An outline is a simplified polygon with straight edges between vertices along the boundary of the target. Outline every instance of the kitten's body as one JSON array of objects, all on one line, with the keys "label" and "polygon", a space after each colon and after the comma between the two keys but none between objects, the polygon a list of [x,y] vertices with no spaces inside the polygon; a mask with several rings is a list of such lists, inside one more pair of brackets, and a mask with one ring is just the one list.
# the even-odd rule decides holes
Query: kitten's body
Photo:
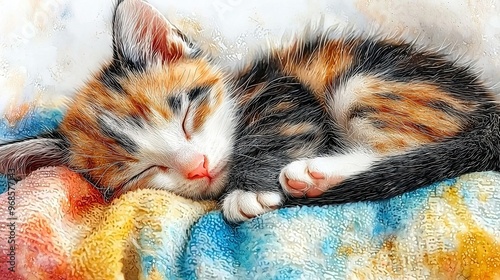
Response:
[{"label": "kitten's body", "polygon": [[[468,68],[460,66],[435,53],[418,51],[408,44],[359,38],[332,40],[319,36],[314,40],[298,42],[290,48],[274,52],[248,66],[237,82],[243,89],[237,91],[240,124],[237,134],[228,194],[232,197],[231,190],[266,191],[272,190],[278,192],[281,188],[276,179],[281,172],[280,182],[286,193],[293,196],[284,203],[290,205],[317,205],[388,198],[448,178],[475,171],[500,170],[500,121],[497,104],[492,94]],[[289,180],[309,183],[307,187],[296,183],[287,184]],[[244,219],[239,214],[235,219]]]},{"label": "kitten's body", "polygon": [[[334,39],[321,35],[311,40],[299,40],[289,47],[272,51],[251,63],[238,73],[222,73],[213,62],[187,42],[181,34],[148,5],[138,0],[127,0],[117,5],[114,20],[114,60],[80,91],[63,121],[55,139],[36,139],[0,147],[0,153],[6,163],[2,172],[15,165],[21,175],[42,164],[65,164],[82,173],[97,186],[125,191],[139,187],[164,188],[185,196],[199,199],[222,197],[224,214],[230,221],[241,221],[283,205],[310,204],[316,205],[388,198],[434,182],[469,172],[500,169],[500,131],[499,108],[491,93],[468,68],[456,65],[435,53],[418,51],[405,43],[356,38]],[[26,165],[34,156],[41,164]]]}]

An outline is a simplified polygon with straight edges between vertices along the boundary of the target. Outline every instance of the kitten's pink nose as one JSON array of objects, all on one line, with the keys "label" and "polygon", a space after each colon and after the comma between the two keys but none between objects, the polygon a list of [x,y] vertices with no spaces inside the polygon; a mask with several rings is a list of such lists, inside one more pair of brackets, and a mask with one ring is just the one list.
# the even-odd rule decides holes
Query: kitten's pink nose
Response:
[{"label": "kitten's pink nose", "polygon": [[196,168],[187,172],[186,177],[188,179],[193,180],[207,177],[210,178],[210,176],[208,170],[208,162],[207,158],[204,154],[199,160],[195,161],[193,165],[197,167]]}]

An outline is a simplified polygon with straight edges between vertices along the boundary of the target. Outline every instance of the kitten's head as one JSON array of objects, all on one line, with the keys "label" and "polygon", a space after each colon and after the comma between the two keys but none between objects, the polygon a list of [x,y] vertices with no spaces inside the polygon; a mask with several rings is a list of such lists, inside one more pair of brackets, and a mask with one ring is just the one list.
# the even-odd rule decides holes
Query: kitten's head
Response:
[{"label": "kitten's head", "polygon": [[117,4],[113,19],[113,61],[105,67],[79,91],[71,104],[59,129],[59,138],[39,138],[0,147],[0,156],[5,166],[16,168],[23,167],[19,174],[33,168],[32,163],[39,165],[63,163],[84,174],[92,182],[100,186],[122,191],[145,187],[166,189],[190,198],[206,198],[219,196],[228,173],[226,167],[232,148],[232,135],[234,128],[232,103],[225,82],[225,76],[155,9],[141,0],[125,0]]}]

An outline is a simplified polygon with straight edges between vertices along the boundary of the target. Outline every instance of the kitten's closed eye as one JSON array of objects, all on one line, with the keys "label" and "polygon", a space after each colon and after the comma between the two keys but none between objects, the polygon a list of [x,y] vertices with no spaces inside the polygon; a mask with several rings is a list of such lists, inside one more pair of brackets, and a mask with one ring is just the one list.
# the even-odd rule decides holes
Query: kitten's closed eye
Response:
[{"label": "kitten's closed eye", "polygon": [[209,86],[199,86],[190,90],[187,94],[189,100],[192,101],[199,99],[202,99],[207,98],[208,94],[209,94],[210,88]]},{"label": "kitten's closed eye", "polygon": [[193,134],[197,131],[202,127],[205,120],[212,110],[210,104],[210,96],[211,86],[198,86],[193,88],[187,92],[187,107],[182,124],[183,130],[187,140],[191,139]]},{"label": "kitten's closed eye", "polygon": [[170,96],[167,100],[168,104],[172,111],[176,114],[180,113],[182,106],[182,97],[178,95],[173,95],[175,96]]},{"label": "kitten's closed eye", "polygon": [[189,102],[187,106],[187,107],[186,111],[182,120],[182,128],[186,139],[189,140],[191,139],[191,129],[190,131],[191,126],[188,125],[188,120],[191,108],[191,102]]}]

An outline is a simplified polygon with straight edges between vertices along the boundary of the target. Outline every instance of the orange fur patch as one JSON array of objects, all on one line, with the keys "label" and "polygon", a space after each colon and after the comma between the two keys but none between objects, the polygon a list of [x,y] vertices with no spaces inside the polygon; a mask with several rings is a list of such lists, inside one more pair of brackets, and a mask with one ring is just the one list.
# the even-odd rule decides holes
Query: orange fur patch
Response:
[{"label": "orange fur patch", "polygon": [[193,121],[193,128],[195,131],[199,130],[202,125],[206,120],[208,116],[212,113],[213,109],[209,104],[201,104],[203,105],[199,106],[195,112],[195,113]]},{"label": "orange fur patch", "polygon": [[218,83],[216,83],[211,90],[214,92],[211,98],[213,102],[208,101],[203,103],[199,106],[196,109],[193,121],[193,127],[194,131],[198,131],[202,126],[205,122],[207,120],[208,116],[212,114],[214,110],[222,104],[223,98],[224,92],[223,94],[224,88]]},{"label": "orange fur patch", "polygon": [[294,44],[293,46],[283,51],[277,53],[286,74],[297,77],[302,82],[310,87],[319,100],[324,100],[324,95],[331,82],[351,66],[353,59],[351,52],[353,46],[338,40],[331,40],[320,44],[311,54],[300,57],[303,52],[303,46],[299,43]]},{"label": "orange fur patch", "polygon": [[465,121],[428,105],[436,101],[445,103],[457,111],[468,112],[474,110],[474,105],[454,98],[434,85],[420,82],[402,83],[403,82],[386,81],[373,77],[366,77],[363,81],[363,86],[354,92],[357,96],[354,106],[374,109],[363,117],[370,121],[371,127],[359,128],[370,131],[363,136],[369,136],[367,140],[375,150],[381,153],[385,153],[404,150],[412,146],[432,142],[455,135],[462,129]]}]

